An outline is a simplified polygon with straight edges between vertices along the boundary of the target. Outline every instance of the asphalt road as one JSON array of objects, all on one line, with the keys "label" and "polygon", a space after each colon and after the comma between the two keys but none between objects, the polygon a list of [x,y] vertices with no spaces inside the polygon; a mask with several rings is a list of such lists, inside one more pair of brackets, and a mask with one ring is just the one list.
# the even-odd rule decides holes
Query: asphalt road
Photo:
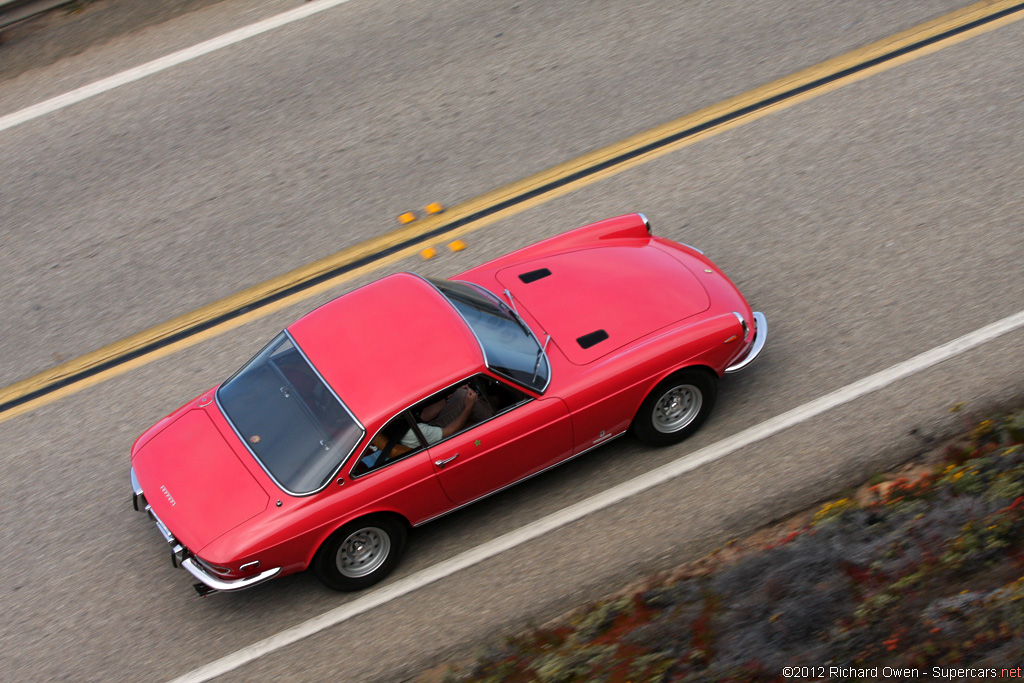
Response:
[{"label": "asphalt road", "polygon": [[[0,29],[0,81],[17,76],[28,70],[52,64],[106,42],[212,4],[217,0],[159,0],[151,2],[137,2],[133,0],[87,0],[83,3],[67,4]],[[39,11],[40,5],[27,8],[22,4],[17,4],[18,11]],[[0,10],[11,10],[11,3],[0,2]]]},{"label": "asphalt road", "polygon": [[[632,3],[456,2],[354,0],[327,12],[0,133],[0,313],[4,319],[0,382],[2,386],[393,227],[395,215],[436,200],[450,205],[955,9],[956,3]],[[1024,22],[1018,22],[755,121],[469,234],[467,251],[387,267],[444,275],[566,228],[627,211],[643,210],[659,233],[704,248],[769,318],[772,334],[765,355],[746,372],[724,380],[717,413],[698,435],[678,448],[652,451],[625,439],[418,532],[395,580],[951,339],[1021,310],[1024,299],[1024,149],[1019,123],[1024,97],[1019,89]],[[320,301],[359,284],[357,280],[0,425],[0,585],[2,673],[7,680],[144,680],[173,678],[356,598],[324,590],[309,575],[289,578],[248,593],[197,600],[183,572],[172,569],[152,524],[130,510],[126,454],[135,436],[173,408],[226,376],[276,330]],[[930,446],[965,418],[947,409],[965,401],[967,414],[1022,396],[1024,334],[1017,332],[779,434],[653,490],[244,666],[223,680],[397,680],[466,646],[597,595],[617,581],[695,555]],[[223,1],[0,83],[1,115],[295,5]]]}]

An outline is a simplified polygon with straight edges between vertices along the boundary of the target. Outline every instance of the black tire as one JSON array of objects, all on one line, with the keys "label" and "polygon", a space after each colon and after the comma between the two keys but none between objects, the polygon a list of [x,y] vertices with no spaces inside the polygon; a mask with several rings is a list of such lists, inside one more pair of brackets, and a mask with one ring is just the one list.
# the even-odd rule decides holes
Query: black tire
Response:
[{"label": "black tire", "polygon": [[399,519],[386,515],[372,515],[344,525],[328,538],[321,547],[313,561],[314,572],[320,581],[330,588],[341,591],[356,591],[364,589],[382,580],[395,568],[404,550],[407,536],[406,526]]},{"label": "black tire", "polygon": [[698,430],[710,414],[717,396],[717,378],[709,371],[694,368],[680,371],[660,382],[644,400],[631,425],[632,432],[643,443],[653,446],[665,446],[680,442]]}]

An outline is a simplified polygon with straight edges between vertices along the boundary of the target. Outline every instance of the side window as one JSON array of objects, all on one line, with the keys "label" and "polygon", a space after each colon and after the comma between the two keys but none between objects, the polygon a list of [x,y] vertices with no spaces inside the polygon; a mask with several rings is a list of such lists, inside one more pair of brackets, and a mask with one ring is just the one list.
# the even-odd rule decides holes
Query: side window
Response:
[{"label": "side window", "polygon": [[411,410],[417,429],[428,445],[432,445],[454,434],[470,428],[530,399],[523,392],[504,382],[486,375],[480,374],[450,387],[415,405]]},{"label": "side window", "polygon": [[475,379],[480,391],[485,397],[496,414],[531,400],[529,396],[518,388],[508,382],[485,375],[478,375]]},{"label": "side window", "polygon": [[374,436],[351,471],[351,476],[357,477],[404,458],[529,400],[529,396],[510,384],[481,373],[435,394],[398,415]]},{"label": "side window", "polygon": [[419,433],[410,419],[408,411],[403,411],[376,434],[364,450],[356,464],[351,471],[351,476],[357,477],[396,461],[421,450],[424,446]]}]

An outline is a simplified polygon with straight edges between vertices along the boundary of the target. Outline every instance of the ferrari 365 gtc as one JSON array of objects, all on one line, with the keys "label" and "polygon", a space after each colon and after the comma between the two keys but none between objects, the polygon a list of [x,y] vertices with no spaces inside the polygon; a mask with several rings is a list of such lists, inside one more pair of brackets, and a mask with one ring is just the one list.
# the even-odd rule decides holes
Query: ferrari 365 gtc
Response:
[{"label": "ferrari 365 gtc", "polygon": [[195,578],[199,593],[238,590],[309,568],[330,588],[355,591],[383,579],[398,563],[409,530],[582,454],[628,431],[645,444],[666,447],[699,429],[714,405],[718,379],[749,364],[764,347],[768,326],[725,275],[697,249],[654,236],[643,214],[632,214],[596,223],[550,238],[444,281],[405,273],[391,275],[323,305],[286,328],[232,376],[160,421],[137,440],[130,455],[134,505],[150,515],[170,547],[173,560]]}]

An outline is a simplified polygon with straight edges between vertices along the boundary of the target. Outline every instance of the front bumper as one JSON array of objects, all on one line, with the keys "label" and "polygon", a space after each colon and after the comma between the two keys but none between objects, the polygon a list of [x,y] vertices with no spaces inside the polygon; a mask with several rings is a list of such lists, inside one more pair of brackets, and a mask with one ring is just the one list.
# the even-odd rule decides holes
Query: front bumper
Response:
[{"label": "front bumper", "polygon": [[746,353],[735,361],[730,366],[725,369],[725,373],[735,373],[747,367],[762,351],[766,341],[768,331],[767,320],[763,313],[759,312],[753,312],[755,330],[754,339]]},{"label": "front bumper", "polygon": [[175,567],[182,566],[200,583],[194,585],[201,597],[212,592],[228,592],[242,590],[264,582],[277,576],[281,571],[281,567],[272,568],[255,575],[236,579],[226,579],[209,572],[186,547],[179,543],[170,530],[159,518],[147,502],[144,493],[132,467],[130,475],[133,492],[133,506],[135,510],[146,512],[155,523],[158,530],[172,550],[172,563]]}]

